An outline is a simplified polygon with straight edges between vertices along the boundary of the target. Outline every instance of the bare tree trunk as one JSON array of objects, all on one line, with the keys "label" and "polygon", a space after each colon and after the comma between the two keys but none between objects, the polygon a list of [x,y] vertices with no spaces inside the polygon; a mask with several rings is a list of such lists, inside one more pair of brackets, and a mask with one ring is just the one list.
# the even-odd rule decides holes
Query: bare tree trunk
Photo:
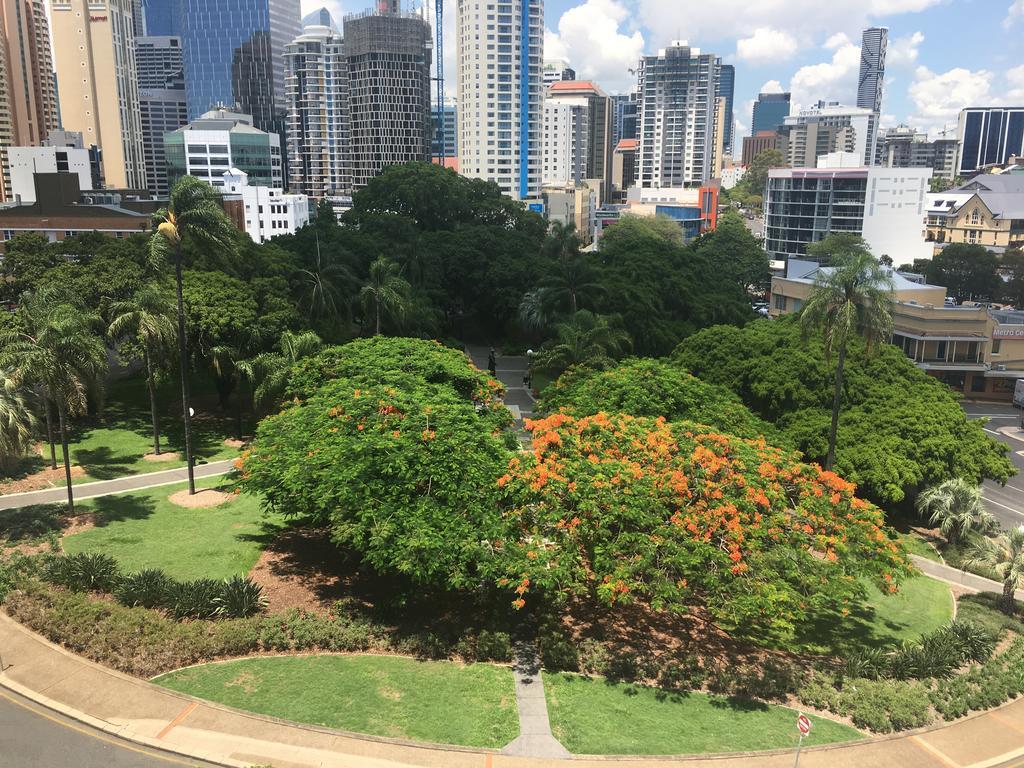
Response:
[{"label": "bare tree trunk", "polygon": [[1015,581],[1011,579],[1006,579],[1003,584],[1003,591],[1000,606],[1004,613],[1011,615],[1013,614],[1015,605]]},{"label": "bare tree trunk", "polygon": [[179,358],[182,396],[185,445],[185,455],[187,470],[189,495],[195,495],[195,483],[192,450],[190,402],[188,375],[188,365],[185,320],[183,302],[183,282],[181,245],[180,240],[176,245],[175,264]]},{"label": "bare tree trunk", "polygon": [[155,390],[151,360],[148,349],[145,349],[144,354],[147,373],[147,383],[150,401],[154,448],[154,454],[158,456],[161,454],[159,424]]},{"label": "bare tree trunk", "polygon": [[834,392],[828,448],[825,465],[826,470],[832,470],[835,458],[838,423],[840,410],[847,345],[844,338],[840,345],[836,371]]},{"label": "bare tree trunk", "polygon": [[45,416],[48,443],[50,451],[50,459],[51,469],[56,469],[57,465],[55,443],[53,432],[52,415],[52,407],[51,402],[48,396],[44,396]]},{"label": "bare tree trunk", "polygon": [[381,314],[380,301],[378,297],[375,301],[376,321],[376,330],[375,335],[381,335]]},{"label": "bare tree trunk", "polygon": [[65,415],[63,407],[58,405],[59,428],[65,472],[68,503],[68,515],[74,515],[74,500],[72,486],[71,468]]}]

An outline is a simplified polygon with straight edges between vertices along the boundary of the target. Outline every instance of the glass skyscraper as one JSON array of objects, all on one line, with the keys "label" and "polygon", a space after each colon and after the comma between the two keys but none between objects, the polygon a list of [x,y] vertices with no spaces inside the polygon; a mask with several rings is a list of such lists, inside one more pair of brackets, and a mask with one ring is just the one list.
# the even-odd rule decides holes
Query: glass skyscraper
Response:
[{"label": "glass skyscraper", "polygon": [[147,35],[178,35],[182,41],[188,115],[192,120],[218,105],[222,105],[253,116],[255,127],[282,134],[287,105],[284,75],[284,47],[301,32],[300,0],[143,0]]},{"label": "glass skyscraper", "polygon": [[751,136],[755,136],[762,131],[774,131],[785,122],[785,118],[789,116],[791,105],[791,93],[760,93],[753,106]]},{"label": "glass skyscraper", "polygon": [[718,96],[726,99],[725,112],[725,120],[723,130],[723,146],[726,155],[733,156],[733,144],[734,122],[733,113],[735,82],[735,66],[728,64],[724,64],[720,66],[718,82]]}]

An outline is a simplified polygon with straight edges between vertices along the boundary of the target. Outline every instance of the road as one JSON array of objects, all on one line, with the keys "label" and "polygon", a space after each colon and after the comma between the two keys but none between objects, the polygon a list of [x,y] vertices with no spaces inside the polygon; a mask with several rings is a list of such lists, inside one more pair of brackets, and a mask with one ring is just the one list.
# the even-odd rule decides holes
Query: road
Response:
[{"label": "road", "polygon": [[964,408],[970,418],[987,418],[987,423],[984,428],[987,434],[1006,445],[1010,448],[1009,457],[1018,470],[1018,474],[1011,479],[1005,487],[991,481],[984,481],[983,486],[983,495],[988,509],[1005,528],[1024,526],[1024,440],[1014,438],[1000,432],[1002,428],[1014,428],[1019,425],[1020,411],[1009,404],[965,403]]},{"label": "road", "polygon": [[6,768],[172,768],[179,766],[213,768],[210,764],[161,752],[127,742],[46,709],[5,689],[0,689],[0,764]]}]

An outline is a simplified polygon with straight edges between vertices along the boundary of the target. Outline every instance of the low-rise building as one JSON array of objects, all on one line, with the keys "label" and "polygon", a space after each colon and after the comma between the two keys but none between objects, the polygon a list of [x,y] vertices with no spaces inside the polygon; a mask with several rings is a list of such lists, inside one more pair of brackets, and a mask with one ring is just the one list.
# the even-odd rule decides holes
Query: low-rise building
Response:
[{"label": "low-rise building", "polygon": [[949,243],[965,243],[982,245],[998,253],[1014,247],[1024,247],[1024,174],[1003,173],[999,174],[981,174],[962,185],[946,192],[928,195],[926,230],[926,240],[933,245],[936,252]]},{"label": "low-rise building", "polygon": [[614,150],[612,160],[612,182],[611,201],[616,202],[625,202],[627,191],[636,184],[636,172],[638,140],[634,139],[621,139]]},{"label": "low-rise building", "polygon": [[627,194],[627,203],[622,212],[639,216],[667,216],[678,223],[687,242],[717,228],[719,188],[714,183],[697,188],[686,187],[678,188],[652,188],[632,187]]},{"label": "low-rise building", "polygon": [[[925,210],[932,169],[861,167],[820,167],[807,169],[774,169],[769,171],[764,203],[765,247],[773,261],[805,256],[808,246],[835,232],[852,232],[862,236],[876,257],[888,255],[897,263],[911,263],[914,259],[931,257],[932,249],[924,237]],[[830,165],[833,156],[823,158],[823,164]]]},{"label": "low-rise building", "polygon": [[[890,271],[894,285],[893,310],[894,331],[891,340],[920,368],[956,390],[973,397],[1000,400],[1011,400],[1017,378],[1024,378],[1024,312],[991,309],[981,304],[947,305],[945,288],[920,282],[913,276]],[[785,276],[773,278],[769,307],[770,315],[775,317],[800,311],[811,294],[816,280],[830,269],[809,261],[790,259]]]},{"label": "low-rise building", "polygon": [[732,189],[741,181],[747,170],[745,166],[736,164],[733,162],[729,162],[722,168],[721,175],[721,184],[724,189]]},{"label": "low-rise building", "polygon": [[309,198],[304,195],[286,194],[282,189],[248,184],[248,174],[233,167],[222,174],[223,205],[225,210],[239,228],[246,232],[254,242],[261,243],[280,235],[292,234],[310,221]]},{"label": "low-rise building", "polygon": [[582,184],[562,187],[543,187],[542,192],[544,212],[549,222],[559,221],[565,225],[574,225],[582,246],[587,247],[593,242],[594,220],[594,213],[599,203],[599,196],[592,186]]}]

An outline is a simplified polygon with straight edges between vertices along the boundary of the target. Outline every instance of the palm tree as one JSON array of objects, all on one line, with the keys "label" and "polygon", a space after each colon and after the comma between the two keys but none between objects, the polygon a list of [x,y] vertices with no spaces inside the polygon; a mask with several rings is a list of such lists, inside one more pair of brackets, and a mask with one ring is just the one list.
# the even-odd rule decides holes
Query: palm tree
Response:
[{"label": "palm tree", "polygon": [[810,254],[828,259],[832,266],[820,270],[814,286],[802,312],[801,323],[805,333],[813,329],[823,333],[826,358],[830,360],[833,351],[838,350],[828,448],[824,469],[831,470],[835,460],[836,440],[843,385],[844,368],[849,340],[859,334],[865,339],[869,355],[875,345],[890,340],[893,331],[892,308],[893,281],[888,272],[878,264],[860,237],[849,233],[835,233],[808,249]]},{"label": "palm tree", "polygon": [[368,282],[362,287],[359,296],[365,312],[375,317],[375,335],[381,335],[382,315],[386,314],[397,319],[403,317],[408,307],[410,287],[409,283],[401,277],[401,269],[397,263],[382,257],[373,262],[370,266]]},{"label": "palm tree", "polygon": [[257,408],[278,400],[286,387],[292,367],[300,359],[311,356],[320,350],[322,342],[318,335],[310,331],[295,333],[286,330],[282,335],[278,345],[281,352],[264,352],[249,360],[240,361],[238,365],[241,372],[248,380],[253,388],[253,405]]},{"label": "palm tree", "polygon": [[37,424],[37,420],[29,404],[31,394],[27,387],[17,384],[7,371],[0,371],[0,469],[10,471],[23,456],[31,450]]},{"label": "palm tree", "polygon": [[964,563],[966,568],[982,566],[994,570],[1002,581],[1003,585],[1001,608],[1006,614],[1014,613],[1014,594],[1024,581],[1024,525],[994,538],[983,537],[975,543],[969,556]]},{"label": "palm tree", "polygon": [[573,315],[569,320],[555,325],[556,340],[545,345],[538,353],[535,364],[537,369],[559,374],[572,365],[584,364],[597,368],[606,367],[628,350],[632,344],[629,333],[615,325],[616,317],[596,315],[586,310],[581,310]]},{"label": "palm tree", "polygon": [[169,258],[173,258],[175,272],[177,307],[177,329],[185,441],[185,452],[189,492],[195,494],[195,486],[192,447],[190,403],[188,376],[188,356],[183,294],[183,281],[182,242],[187,237],[198,244],[217,249],[231,251],[237,230],[222,209],[217,194],[209,184],[191,176],[184,176],[171,189],[168,208],[158,211],[154,218],[159,224],[150,241],[150,250],[153,263],[158,266],[165,264]]},{"label": "palm tree", "polygon": [[564,307],[570,315],[575,315],[583,301],[591,302],[603,289],[592,263],[580,251],[580,242],[573,224],[566,225],[556,221],[552,225],[544,250],[552,259],[549,273],[541,280],[540,285],[545,291],[545,299],[554,305]]},{"label": "palm tree", "polygon": [[946,538],[950,545],[954,545],[972,530],[986,531],[994,525],[994,518],[983,506],[980,487],[956,477],[924,490],[918,497],[916,507],[920,515],[930,514],[930,524],[939,526],[942,534]]},{"label": "palm tree", "polygon": [[99,392],[107,369],[107,352],[105,344],[95,332],[100,323],[99,317],[69,303],[54,303],[52,295],[43,292],[24,295],[19,313],[22,327],[8,330],[0,334],[0,367],[9,370],[15,385],[36,384],[41,388],[47,400],[56,406],[66,479],[69,515],[74,513],[74,507],[67,427],[69,418],[86,412],[89,394]]},{"label": "palm tree", "polygon": [[160,434],[156,395],[156,379],[155,360],[175,344],[175,306],[169,295],[158,282],[149,282],[140,287],[131,299],[113,303],[110,308],[111,321],[108,327],[108,337],[112,339],[130,337],[137,341],[141,347],[146,369],[146,380],[150,401],[154,451],[155,456],[161,455]]},{"label": "palm tree", "polygon": [[317,234],[315,260],[311,269],[300,269],[302,284],[299,303],[312,321],[320,319],[329,320],[338,319],[344,308],[347,319],[351,321],[349,301],[344,288],[356,285],[356,279],[344,264],[324,262],[321,257],[319,234]]},{"label": "palm tree", "polygon": [[548,325],[552,318],[550,307],[552,303],[549,294],[549,288],[538,288],[525,293],[519,305],[519,321],[525,329],[531,331],[543,331]]}]

